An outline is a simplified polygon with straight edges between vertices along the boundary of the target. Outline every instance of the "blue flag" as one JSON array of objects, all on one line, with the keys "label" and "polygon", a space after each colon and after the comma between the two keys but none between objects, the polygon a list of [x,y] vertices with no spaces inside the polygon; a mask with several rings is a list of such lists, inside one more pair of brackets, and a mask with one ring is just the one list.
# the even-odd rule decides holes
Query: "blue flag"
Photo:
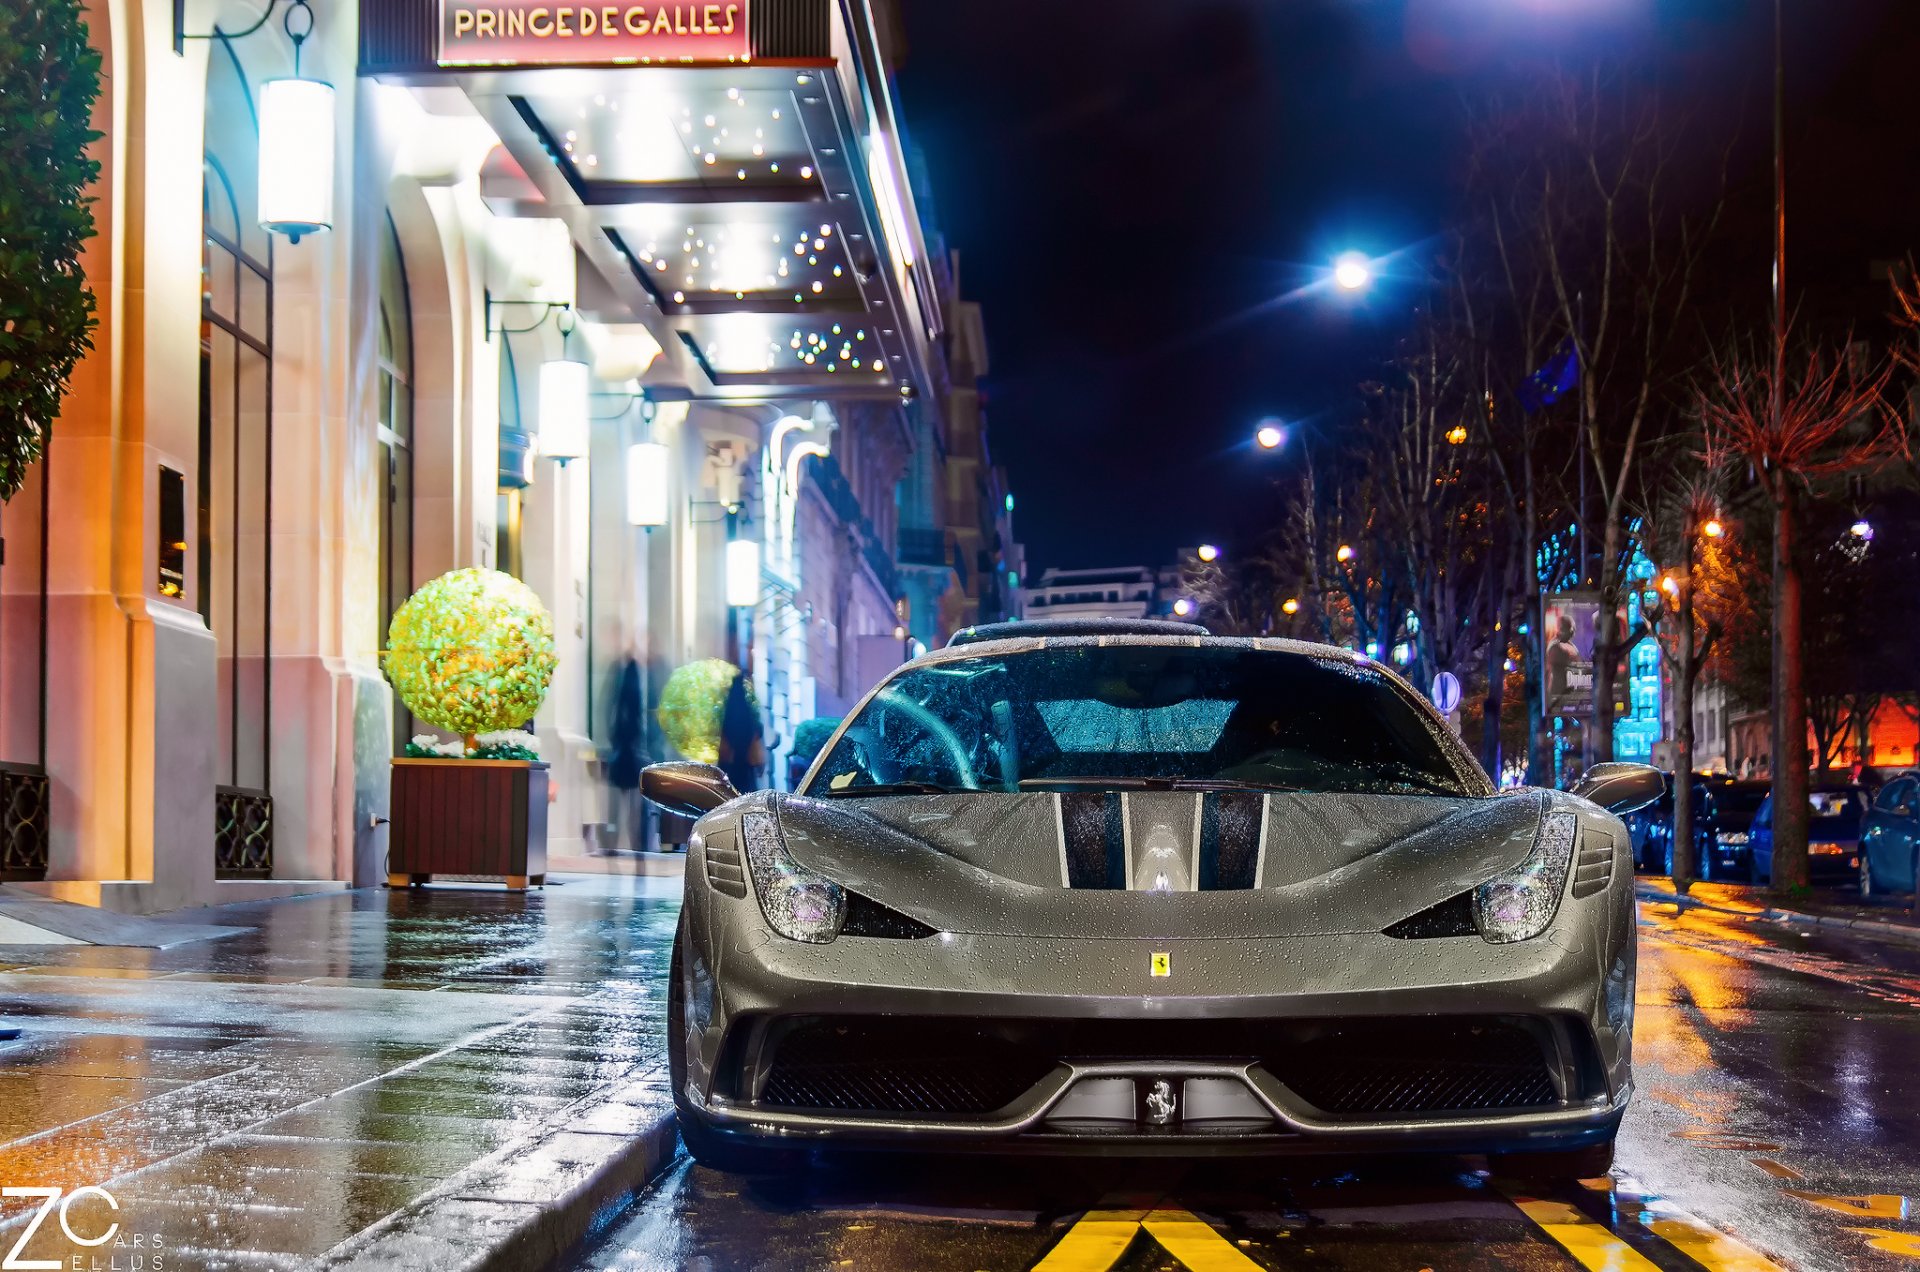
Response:
[{"label": "blue flag", "polygon": [[1546,362],[1524,380],[1518,388],[1517,395],[1524,410],[1530,413],[1542,410],[1556,402],[1575,387],[1579,379],[1579,358],[1572,337],[1563,340]]}]

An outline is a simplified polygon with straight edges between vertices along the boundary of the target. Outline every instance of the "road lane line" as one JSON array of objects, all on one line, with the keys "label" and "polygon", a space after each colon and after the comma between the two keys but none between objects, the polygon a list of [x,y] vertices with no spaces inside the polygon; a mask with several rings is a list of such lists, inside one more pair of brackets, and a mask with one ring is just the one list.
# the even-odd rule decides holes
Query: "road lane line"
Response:
[{"label": "road lane line", "polygon": [[1604,1226],[1569,1204],[1535,1198],[1503,1189],[1509,1200],[1545,1233],[1590,1272],[1660,1272],[1659,1268]]},{"label": "road lane line", "polygon": [[1259,1266],[1207,1223],[1186,1210],[1174,1208],[1160,1208],[1148,1214],[1141,1224],[1153,1238],[1191,1272],[1262,1272]]},{"label": "road lane line", "polygon": [[1032,1272],[1107,1272],[1120,1260],[1134,1240],[1148,1211],[1140,1210],[1088,1211],[1033,1268]]},{"label": "road lane line", "polygon": [[1770,1159],[1756,1158],[1751,1160],[1753,1164],[1767,1174],[1777,1179],[1792,1182],[1801,1182],[1805,1177],[1790,1167]]},{"label": "road lane line", "polygon": [[1749,1246],[1662,1198],[1650,1195],[1635,1181],[1628,1177],[1619,1177],[1614,1195],[1616,1205],[1622,1216],[1638,1222],[1698,1263],[1708,1272],[1785,1272],[1780,1266]]}]

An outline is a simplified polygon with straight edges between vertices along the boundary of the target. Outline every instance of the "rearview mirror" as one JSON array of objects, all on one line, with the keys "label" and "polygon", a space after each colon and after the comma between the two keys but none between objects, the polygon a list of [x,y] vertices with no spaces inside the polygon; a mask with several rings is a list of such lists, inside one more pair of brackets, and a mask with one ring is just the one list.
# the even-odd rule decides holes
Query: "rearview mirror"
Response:
[{"label": "rearview mirror", "polygon": [[1666,775],[1659,770],[1643,764],[1621,762],[1596,764],[1588,769],[1571,792],[1600,806],[1617,815],[1632,812],[1658,801],[1666,791]]},{"label": "rearview mirror", "polygon": [[714,766],[693,762],[668,762],[647,766],[641,773],[641,790],[646,798],[673,813],[696,818],[737,797],[739,793],[722,770]]}]

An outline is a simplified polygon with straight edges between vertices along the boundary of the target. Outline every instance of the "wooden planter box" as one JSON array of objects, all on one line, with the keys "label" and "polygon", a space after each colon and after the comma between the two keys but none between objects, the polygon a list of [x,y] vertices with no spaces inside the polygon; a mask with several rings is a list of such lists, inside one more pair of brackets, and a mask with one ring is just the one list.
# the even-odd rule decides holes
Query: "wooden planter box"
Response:
[{"label": "wooden planter box", "polygon": [[544,885],[547,868],[548,765],[521,761],[396,758],[392,762],[388,879],[390,888],[424,884],[435,875],[498,877],[515,889]]}]

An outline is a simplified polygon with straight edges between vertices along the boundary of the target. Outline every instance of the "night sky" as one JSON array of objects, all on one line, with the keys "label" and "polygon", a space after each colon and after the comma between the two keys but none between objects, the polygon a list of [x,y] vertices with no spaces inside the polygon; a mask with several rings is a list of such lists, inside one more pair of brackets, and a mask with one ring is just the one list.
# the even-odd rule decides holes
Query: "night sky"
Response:
[{"label": "night sky", "polygon": [[[1359,304],[1302,288],[1342,249],[1413,257],[1445,227],[1455,202],[1461,95],[1535,58],[1572,58],[1595,48],[1661,59],[1701,132],[1733,138],[1741,234],[1751,230],[1756,289],[1766,289],[1771,6],[1760,0],[903,0],[908,51],[900,82],[910,140],[926,153],[936,217],[962,260],[962,291],[984,304],[992,362],[987,396],[995,457],[1009,469],[1030,569],[1165,562],[1180,545],[1248,541],[1273,514],[1279,460],[1249,442],[1262,417],[1335,429],[1372,357],[1386,350],[1414,300],[1411,281],[1389,277]],[[1920,0],[1788,0],[1789,278],[1797,289],[1860,284],[1869,262],[1920,249],[1920,152],[1911,69],[1920,53]]]}]

